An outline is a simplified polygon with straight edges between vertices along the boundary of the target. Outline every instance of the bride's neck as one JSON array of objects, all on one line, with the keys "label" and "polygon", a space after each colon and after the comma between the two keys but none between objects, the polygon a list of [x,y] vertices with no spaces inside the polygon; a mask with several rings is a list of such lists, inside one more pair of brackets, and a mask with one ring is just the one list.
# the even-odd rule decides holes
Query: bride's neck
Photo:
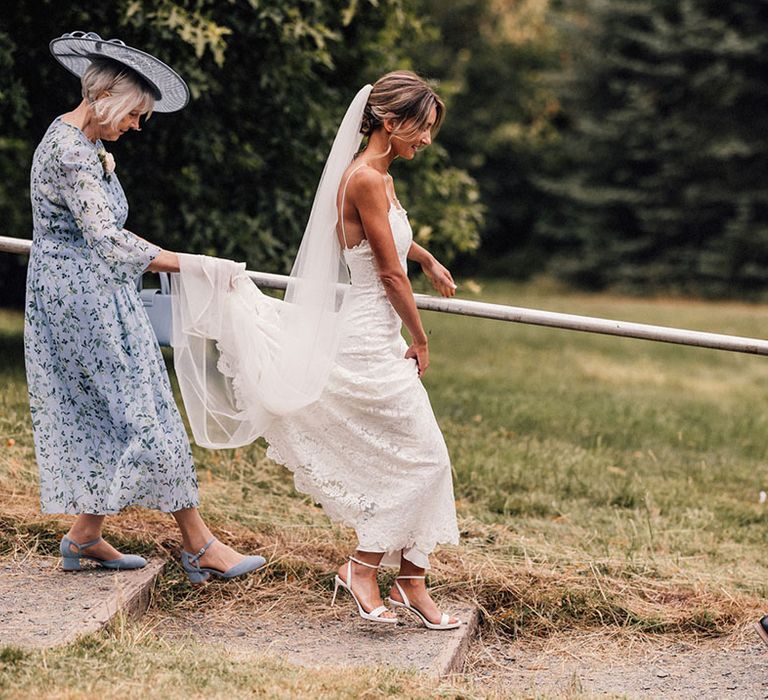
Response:
[{"label": "bride's neck", "polygon": [[390,165],[396,157],[392,149],[390,142],[390,137],[384,129],[380,129],[372,133],[365,148],[361,153],[360,157],[365,159],[366,164],[386,175]]}]

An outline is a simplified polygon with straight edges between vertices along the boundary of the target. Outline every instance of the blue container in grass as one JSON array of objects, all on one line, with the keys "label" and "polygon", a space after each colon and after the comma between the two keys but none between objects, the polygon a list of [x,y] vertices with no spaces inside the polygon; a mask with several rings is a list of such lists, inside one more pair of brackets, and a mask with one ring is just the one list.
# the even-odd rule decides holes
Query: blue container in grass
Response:
[{"label": "blue container in grass", "polygon": [[170,285],[170,278],[168,273],[158,273],[160,284],[160,289],[143,289],[143,277],[138,278],[137,287],[140,292],[140,297],[158,341],[160,345],[170,347],[171,343],[172,323],[172,315]]}]

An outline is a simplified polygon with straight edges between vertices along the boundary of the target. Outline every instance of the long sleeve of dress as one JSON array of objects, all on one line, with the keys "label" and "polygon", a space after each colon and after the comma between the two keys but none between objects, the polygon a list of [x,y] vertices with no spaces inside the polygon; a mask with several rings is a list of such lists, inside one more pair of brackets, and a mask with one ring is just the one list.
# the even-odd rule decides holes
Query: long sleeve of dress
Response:
[{"label": "long sleeve of dress", "polygon": [[64,152],[61,159],[63,179],[61,195],[92,253],[108,267],[112,283],[120,284],[132,284],[162,250],[158,247],[145,241],[129,231],[118,226],[104,187],[105,177],[101,163],[93,150],[79,145]]}]

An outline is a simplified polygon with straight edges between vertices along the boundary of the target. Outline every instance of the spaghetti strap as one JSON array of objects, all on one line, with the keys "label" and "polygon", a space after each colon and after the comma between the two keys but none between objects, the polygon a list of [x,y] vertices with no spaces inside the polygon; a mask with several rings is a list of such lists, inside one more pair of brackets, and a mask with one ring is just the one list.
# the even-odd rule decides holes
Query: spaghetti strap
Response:
[{"label": "spaghetti strap", "polygon": [[354,168],[347,178],[344,184],[340,205],[339,217],[341,222],[341,227],[344,244],[344,249],[348,249],[348,246],[345,233],[344,220],[344,205],[347,186],[353,175],[359,170],[366,166],[368,163],[363,163]]}]

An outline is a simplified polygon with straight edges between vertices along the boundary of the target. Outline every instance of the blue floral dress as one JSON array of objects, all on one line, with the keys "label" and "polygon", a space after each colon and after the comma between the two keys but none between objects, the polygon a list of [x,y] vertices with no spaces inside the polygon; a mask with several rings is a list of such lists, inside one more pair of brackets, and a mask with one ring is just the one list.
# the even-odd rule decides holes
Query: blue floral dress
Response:
[{"label": "blue floral dress", "polygon": [[161,250],[122,228],[128,215],[128,204],[116,174],[106,175],[98,155],[102,142],[92,143],[81,130],[57,118],[50,126],[34,155],[31,174],[33,238],[27,277],[24,344],[28,386],[37,460],[40,472],[43,513],[113,514],[132,504],[170,512],[198,505],[198,488],[188,439],[176,406],[160,350],[135,286],[137,278]]}]

